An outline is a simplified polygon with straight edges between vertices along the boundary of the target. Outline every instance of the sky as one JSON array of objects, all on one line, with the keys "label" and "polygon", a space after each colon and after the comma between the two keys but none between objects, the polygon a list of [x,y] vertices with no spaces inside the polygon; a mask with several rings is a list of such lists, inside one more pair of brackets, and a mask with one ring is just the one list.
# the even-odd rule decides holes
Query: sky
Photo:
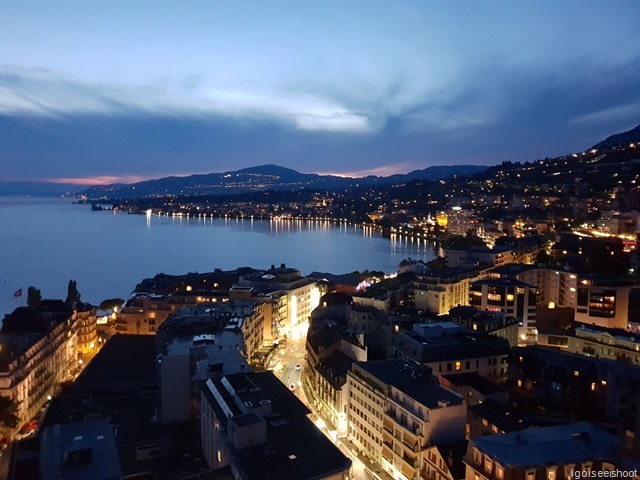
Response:
[{"label": "sky", "polygon": [[493,164],[505,161],[526,161],[581,151],[610,135],[640,125],[640,36],[637,29],[640,1],[616,0],[615,5],[600,0],[446,1],[221,1],[55,1],[5,0],[0,3],[0,181],[53,181],[91,184],[223,171],[272,163],[307,172],[349,175],[402,173],[432,165],[463,164]]}]

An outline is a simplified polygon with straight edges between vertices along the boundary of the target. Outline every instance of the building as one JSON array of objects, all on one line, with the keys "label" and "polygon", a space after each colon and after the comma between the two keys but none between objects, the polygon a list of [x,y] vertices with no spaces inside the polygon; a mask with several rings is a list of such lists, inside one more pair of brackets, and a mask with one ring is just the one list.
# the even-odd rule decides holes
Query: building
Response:
[{"label": "building", "polygon": [[625,449],[639,455],[640,448],[640,404],[637,400],[640,393],[640,368],[628,363],[601,358],[597,358],[541,346],[530,346],[514,348],[510,359],[509,378],[515,387],[511,393],[511,398],[521,410],[539,415],[543,412],[552,419],[562,416],[577,420],[604,421],[617,427],[624,439]]},{"label": "building", "polygon": [[255,480],[269,478],[285,480],[346,480],[350,477],[351,461],[307,418],[311,412],[269,371],[252,373],[241,373],[203,382],[201,386],[201,411],[200,424],[203,454],[210,468],[215,471],[226,468],[230,471],[230,477],[236,480]]},{"label": "building", "polygon": [[249,302],[230,301],[216,304],[205,304],[193,307],[185,307],[166,320],[157,332],[156,343],[158,354],[156,361],[160,382],[160,400],[159,421],[167,423],[188,421],[197,417],[200,394],[199,382],[208,379],[243,371],[248,372],[250,368],[245,352],[246,344],[242,331],[257,314],[256,304]]},{"label": "building", "polygon": [[640,366],[640,335],[621,329],[610,329],[594,326],[581,325],[568,335],[567,342],[567,349],[569,352],[609,359],[628,363],[636,366]]},{"label": "building", "polygon": [[116,332],[121,334],[148,335],[153,335],[166,319],[183,305],[169,302],[167,296],[161,295],[141,295],[128,300],[125,305],[117,315],[116,322]]},{"label": "building", "polygon": [[471,213],[470,211],[459,206],[454,206],[447,211],[447,231],[452,234],[465,235],[467,234],[471,227]]},{"label": "building", "polygon": [[0,337],[0,395],[11,398],[18,406],[17,414],[21,423],[28,421],[38,412],[43,405],[55,392],[56,385],[72,378],[78,367],[77,338],[77,324],[76,313],[62,300],[43,300],[36,312],[27,307],[19,307],[12,313],[5,316]]},{"label": "building", "polygon": [[536,319],[536,286],[510,278],[493,278],[489,277],[484,279],[473,282],[470,291],[470,304],[479,309],[494,312],[501,312],[518,320],[520,340],[524,342],[535,342],[537,334]]},{"label": "building", "polygon": [[480,278],[480,273],[476,270],[463,270],[459,268],[444,268],[436,270],[428,270],[422,274],[416,275],[411,290],[414,306],[418,309],[431,311],[438,315],[447,314],[453,308],[469,304],[469,295],[471,283]]},{"label": "building", "polygon": [[459,250],[455,249],[446,249],[447,266],[451,267],[474,268],[483,267],[499,267],[508,264],[515,263],[518,257],[511,247],[495,247],[491,249],[487,247],[475,247],[477,248],[463,249]]},{"label": "building", "polygon": [[395,356],[406,361],[410,361],[429,366],[435,375],[451,373],[478,373],[484,377],[497,379],[507,377],[507,358],[509,351],[509,345],[506,339],[469,330],[453,322],[414,323],[412,332],[401,332],[394,338],[394,348]]},{"label": "building", "polygon": [[477,373],[459,373],[455,374],[445,374],[438,377],[440,384],[446,388],[457,393],[466,399],[467,406],[471,406],[491,400],[504,404],[508,404],[508,393],[504,388],[482,376]]},{"label": "building", "polygon": [[269,270],[253,272],[240,276],[238,282],[230,291],[230,298],[249,300],[256,302],[271,304],[272,311],[271,315],[267,317],[272,319],[274,338],[287,335],[301,338],[306,332],[310,313],[319,305],[320,297],[320,291],[316,282],[308,277],[301,277],[299,269],[287,268],[285,264],[281,264],[277,269],[273,264]]},{"label": "building", "polygon": [[444,444],[432,445],[426,448],[421,455],[420,480],[462,480],[465,476],[465,466],[463,458],[467,450],[467,441],[457,442]]},{"label": "building", "polygon": [[574,424],[530,429],[498,435],[472,438],[469,442],[468,450],[464,460],[466,467],[465,480],[515,480],[519,479],[534,480],[574,480],[576,472],[588,471],[612,470],[616,468],[619,457],[619,439],[606,431],[596,427],[588,422]]},{"label": "building", "polygon": [[118,480],[122,478],[122,474],[114,437],[114,430],[105,419],[67,424],[58,424],[45,428],[41,436],[40,477],[44,480]]},{"label": "building", "polygon": [[638,319],[636,312],[640,311],[640,287],[637,280],[633,280],[600,274],[580,275],[577,289],[576,310],[575,320],[589,325],[594,324],[601,327],[627,329],[631,321],[635,325]]},{"label": "building", "polygon": [[78,303],[76,306],[77,330],[77,345],[78,355],[80,358],[90,356],[96,353],[100,345],[98,339],[97,323],[96,308],[90,305]]},{"label": "building", "polygon": [[309,393],[308,400],[313,403],[314,409],[325,422],[330,433],[336,437],[346,435],[347,423],[348,393],[345,386],[347,374],[351,368],[354,361],[364,361],[368,360],[367,349],[364,344],[365,334],[359,333],[348,327],[346,315],[341,315],[343,305],[335,305],[331,307],[320,307],[313,311],[311,323],[307,336],[306,349],[307,353],[303,379]]},{"label": "building", "polygon": [[366,362],[355,362],[347,377],[349,396],[348,423],[348,441],[359,451],[363,453],[396,479],[415,479],[419,474],[423,452],[431,445],[463,440],[466,417],[466,407],[463,397],[439,385],[429,368],[395,359]]},{"label": "building", "polygon": [[[79,435],[89,448],[94,442],[88,435],[96,434],[95,440],[109,441],[107,433],[97,433],[91,422],[102,421],[98,426],[106,424],[116,444],[117,457],[122,474],[116,478],[184,478],[202,471],[204,464],[194,421],[170,423],[159,422],[159,406],[160,391],[155,337],[147,335],[116,335],[107,341],[74,382],[63,385],[58,393],[54,395],[40,423],[41,433],[52,432],[53,436],[47,438],[53,448],[53,453],[58,459],[62,452],[67,432],[74,435],[69,443],[74,444]],[[102,474],[110,473],[116,462],[109,452],[97,447],[92,452],[92,465],[100,466],[102,461],[97,455],[107,454],[111,467],[100,469]],[[18,460],[14,478],[31,478],[20,474],[20,464]],[[95,477],[82,475],[74,478],[90,479]],[[56,429],[60,430],[59,443],[56,437]],[[86,459],[86,454],[79,454],[79,459]],[[38,452],[29,451],[32,458]],[[17,458],[24,457],[18,452]]]},{"label": "building", "polygon": [[449,313],[449,317],[457,323],[471,330],[483,333],[495,335],[506,339],[512,347],[518,345],[518,333],[519,331],[518,320],[514,317],[509,316],[502,312],[484,311],[479,310],[471,306],[454,307]]},{"label": "building", "polygon": [[467,413],[467,422],[466,429],[467,439],[491,435],[508,433],[523,430],[530,427],[531,423],[515,409],[511,408],[505,403],[490,398],[485,401],[469,406]]}]

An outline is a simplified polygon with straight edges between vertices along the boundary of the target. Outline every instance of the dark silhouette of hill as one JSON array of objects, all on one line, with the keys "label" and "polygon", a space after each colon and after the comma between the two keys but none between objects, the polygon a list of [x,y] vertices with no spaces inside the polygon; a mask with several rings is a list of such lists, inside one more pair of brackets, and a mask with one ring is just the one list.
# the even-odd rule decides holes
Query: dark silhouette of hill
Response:
[{"label": "dark silhouette of hill", "polygon": [[612,135],[592,147],[596,149],[611,148],[621,145],[633,143],[640,142],[640,124],[634,128],[628,131]]},{"label": "dark silhouette of hill", "polygon": [[336,190],[354,187],[405,183],[412,180],[435,180],[447,178],[456,175],[465,175],[485,170],[487,166],[468,165],[434,166],[404,174],[394,175],[388,177],[370,176],[358,178],[302,173],[292,169],[272,164],[268,164],[220,173],[201,174],[182,177],[167,177],[125,185],[119,184],[92,187],[82,192],[91,198],[107,197],[112,198],[133,198],[175,195],[183,196],[190,195],[222,195],[244,193],[255,191],[314,189]]}]

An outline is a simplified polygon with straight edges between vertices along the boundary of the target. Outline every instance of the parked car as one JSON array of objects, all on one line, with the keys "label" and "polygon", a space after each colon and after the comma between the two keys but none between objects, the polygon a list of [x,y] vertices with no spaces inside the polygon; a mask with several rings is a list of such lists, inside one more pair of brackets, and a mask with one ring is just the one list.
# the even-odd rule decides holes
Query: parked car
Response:
[{"label": "parked car", "polygon": [[20,440],[34,436],[38,428],[38,420],[32,420],[32,421],[25,423],[20,429],[16,435],[15,439]]}]

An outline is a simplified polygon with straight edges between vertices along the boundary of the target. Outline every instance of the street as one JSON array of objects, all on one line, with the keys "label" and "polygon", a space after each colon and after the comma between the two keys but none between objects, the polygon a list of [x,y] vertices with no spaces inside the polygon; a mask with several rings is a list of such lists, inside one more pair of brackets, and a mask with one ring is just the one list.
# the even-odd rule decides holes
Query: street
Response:
[{"label": "street", "polygon": [[373,478],[366,472],[365,465],[358,458],[357,454],[353,453],[343,442],[339,437],[335,442],[331,437],[326,427],[322,428],[324,421],[318,416],[313,407],[307,399],[306,394],[302,386],[302,375],[306,368],[305,358],[306,354],[305,348],[306,344],[306,338],[301,338],[297,339],[289,339],[286,346],[284,346],[279,350],[277,355],[278,359],[277,363],[273,366],[274,373],[313,413],[312,417],[316,425],[342,452],[346,456],[352,461],[352,478],[355,480],[370,480]]}]

